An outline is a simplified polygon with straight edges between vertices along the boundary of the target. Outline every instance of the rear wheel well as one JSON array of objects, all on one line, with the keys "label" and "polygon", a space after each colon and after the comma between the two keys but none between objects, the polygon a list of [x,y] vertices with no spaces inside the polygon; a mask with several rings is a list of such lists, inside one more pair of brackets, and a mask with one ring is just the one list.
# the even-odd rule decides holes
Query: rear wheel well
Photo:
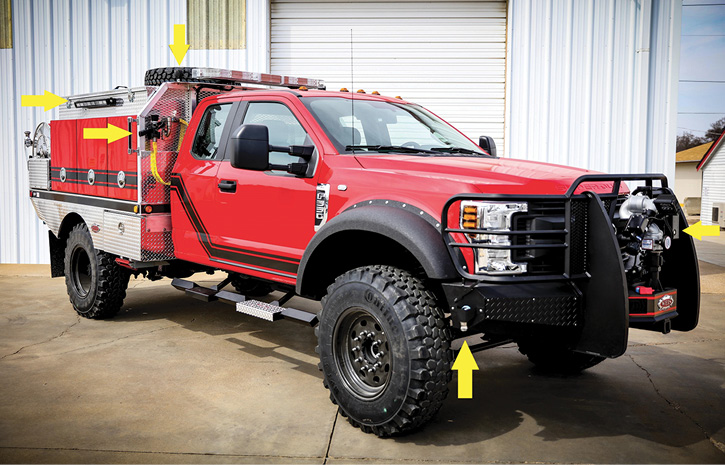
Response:
[{"label": "rear wheel well", "polygon": [[335,278],[350,270],[369,265],[384,265],[396,267],[407,271],[423,280],[427,280],[425,270],[419,261],[404,247],[399,243],[383,235],[368,231],[352,230],[346,230],[332,235],[319,244],[313,253],[304,270],[304,275],[299,278],[302,279],[301,295],[320,300],[325,295],[327,286],[333,283]]},{"label": "rear wheel well", "polygon": [[50,230],[48,231],[51,268],[51,277],[61,277],[65,275],[65,263],[64,265],[66,244],[69,234],[76,225],[85,223],[82,217],[76,213],[69,213],[63,220],[59,229],[57,237]]}]

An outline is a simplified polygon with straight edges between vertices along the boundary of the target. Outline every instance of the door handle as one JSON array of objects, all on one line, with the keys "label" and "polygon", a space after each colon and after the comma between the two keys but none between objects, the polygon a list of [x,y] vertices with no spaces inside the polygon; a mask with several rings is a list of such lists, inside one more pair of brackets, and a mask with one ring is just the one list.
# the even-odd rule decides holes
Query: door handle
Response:
[{"label": "door handle", "polygon": [[221,192],[229,192],[233,193],[236,192],[236,185],[237,185],[236,181],[230,180],[223,180],[219,182],[218,186]]}]

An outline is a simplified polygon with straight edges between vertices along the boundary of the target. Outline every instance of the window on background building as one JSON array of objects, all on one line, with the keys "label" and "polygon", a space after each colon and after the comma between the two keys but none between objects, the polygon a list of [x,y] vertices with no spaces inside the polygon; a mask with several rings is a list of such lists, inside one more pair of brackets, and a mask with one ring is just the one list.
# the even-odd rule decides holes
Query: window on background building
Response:
[{"label": "window on background building", "polygon": [[246,0],[187,0],[187,31],[190,49],[212,50],[225,49],[245,49],[246,7]]},{"label": "window on background building", "polygon": [[11,0],[0,0],[0,49],[7,49],[12,48],[12,4]]}]

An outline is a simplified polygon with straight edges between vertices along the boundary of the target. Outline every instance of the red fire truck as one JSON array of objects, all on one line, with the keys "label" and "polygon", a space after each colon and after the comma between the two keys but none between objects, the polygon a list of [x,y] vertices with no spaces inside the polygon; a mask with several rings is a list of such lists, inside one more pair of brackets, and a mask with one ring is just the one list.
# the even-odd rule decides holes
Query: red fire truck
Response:
[{"label": "red fire truck", "polygon": [[[689,331],[697,326],[699,311],[699,270],[692,238],[681,232],[687,222],[664,175],[607,175],[573,168],[497,157],[493,140],[483,135],[477,144],[425,108],[405,100],[361,92],[327,92],[323,81],[209,68],[166,68],[147,71],[143,87],[71,96],[60,110],[60,118],[38,127],[33,138],[26,136],[31,200],[40,218],[48,225],[52,277],[64,276],[73,309],[86,318],[110,318],[121,309],[131,273],[151,279],[171,278],[173,286],[200,300],[230,302],[242,313],[272,321],[287,319],[315,326],[324,383],[343,415],[364,431],[386,436],[414,429],[430,420],[446,397],[454,354],[451,341],[467,336],[481,337],[472,352],[515,341],[522,353],[543,370],[574,373],[625,353],[630,327],[659,331]],[[87,138],[85,129],[110,127],[126,129],[131,135],[112,142]],[[316,315],[285,306],[293,295],[322,301],[322,311]],[[196,272],[226,271],[227,278],[207,288],[186,279]],[[276,302],[265,296],[275,290],[284,294]]]}]

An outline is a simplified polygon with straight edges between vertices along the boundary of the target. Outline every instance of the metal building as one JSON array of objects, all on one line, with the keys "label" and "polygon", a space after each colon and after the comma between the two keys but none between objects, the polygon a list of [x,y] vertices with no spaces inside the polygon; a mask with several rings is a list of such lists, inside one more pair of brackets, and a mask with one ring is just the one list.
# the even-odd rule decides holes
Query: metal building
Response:
[{"label": "metal building", "polygon": [[553,162],[611,172],[662,172],[674,176],[681,1],[677,0],[508,0],[473,1],[457,0],[342,1],[338,0],[45,0],[0,0],[0,9],[12,13],[0,15],[1,119],[6,122],[0,129],[0,180],[5,201],[0,211],[0,263],[47,263],[46,228],[40,224],[29,202],[22,132],[56,117],[58,112],[20,107],[21,95],[49,92],[64,95],[142,85],[145,69],[177,65],[169,48],[175,24],[186,24],[191,49],[182,64],[285,74],[325,79],[330,89],[345,87],[396,95],[423,104],[475,139],[483,133],[494,137],[503,156]]}]

